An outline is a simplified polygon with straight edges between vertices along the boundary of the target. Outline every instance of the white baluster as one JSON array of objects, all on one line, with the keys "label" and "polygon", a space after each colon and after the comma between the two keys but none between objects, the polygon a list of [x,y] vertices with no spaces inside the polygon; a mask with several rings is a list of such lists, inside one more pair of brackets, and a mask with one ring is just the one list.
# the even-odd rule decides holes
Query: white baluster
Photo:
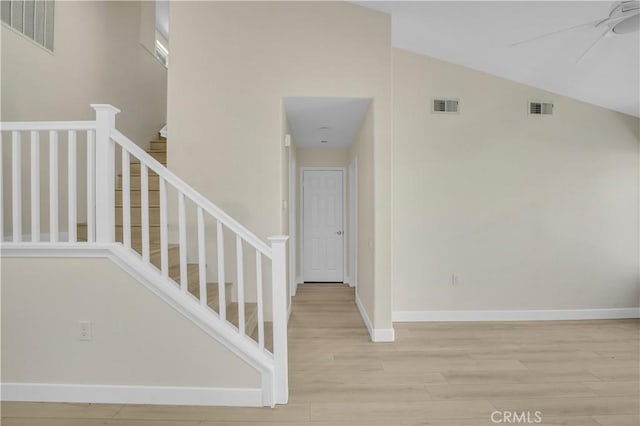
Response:
[{"label": "white baluster", "polygon": [[264,339],[264,324],[263,301],[263,290],[262,267],[262,256],[259,250],[256,249],[256,262],[257,304],[258,338],[259,349],[264,349],[265,344]]},{"label": "white baluster", "polygon": [[226,320],[226,300],[225,295],[226,289],[224,263],[224,240],[222,223],[218,219],[217,224],[217,246],[218,280],[219,306],[218,312],[221,319]]},{"label": "white baluster", "polygon": [[115,241],[115,152],[115,147],[110,135],[112,130],[115,130],[115,117],[119,110],[110,105],[102,104],[91,104],[96,112],[96,201],[96,240],[101,243],[111,243]]},{"label": "white baluster", "polygon": [[69,242],[77,242],[77,187],[76,178],[77,180],[76,170],[77,154],[76,149],[77,145],[76,140],[76,131],[70,130],[68,133],[68,174],[67,178],[68,188],[68,230]]},{"label": "white baluster", "polygon": [[180,284],[182,292],[187,292],[188,288],[187,253],[186,222],[185,203],[185,198],[183,193],[179,191],[178,196],[179,236],[180,268]]},{"label": "white baluster", "polygon": [[35,131],[31,131],[30,137],[31,141],[31,222],[31,237],[32,242],[40,242],[40,151],[39,132]]},{"label": "white baluster", "polygon": [[148,192],[149,188],[148,169],[146,165],[142,161],[140,165],[141,175],[141,216],[142,232],[141,236],[142,240],[142,258],[145,263],[148,263],[150,259],[149,224],[149,209]]},{"label": "white baluster", "polygon": [[123,239],[123,243],[126,248],[131,248],[131,212],[130,189],[130,160],[128,151],[122,147],[122,162],[121,191],[122,195],[121,200],[122,209]]},{"label": "white baluster", "polygon": [[202,306],[208,306],[207,299],[207,285],[206,262],[206,237],[204,217],[204,212],[201,206],[197,208],[198,233],[198,247],[199,269],[199,280],[200,302]]},{"label": "white baluster", "polygon": [[57,242],[58,240],[59,215],[58,200],[58,178],[59,174],[58,169],[58,135],[56,131],[50,131],[49,134],[49,216],[50,220],[49,226],[50,242]]},{"label": "white baluster", "polygon": [[160,232],[161,254],[161,270],[163,278],[168,278],[169,274],[168,261],[168,247],[167,224],[167,193],[166,182],[164,178],[160,178],[159,185],[160,209]]},{"label": "white baluster", "polygon": [[238,306],[238,328],[241,335],[245,335],[245,305],[244,301],[245,297],[244,292],[244,276],[242,240],[240,236],[236,234],[236,255],[237,277]]},{"label": "white baluster", "polygon": [[272,286],[273,328],[273,353],[275,365],[275,394],[274,398],[276,403],[283,404],[288,403],[288,361],[287,338],[287,301],[288,301],[286,289],[286,242],[289,237],[283,236],[269,238],[272,248]]},{"label": "white baluster", "polygon": [[22,175],[21,168],[22,164],[21,155],[21,134],[17,131],[13,131],[12,134],[12,208],[13,234],[13,242],[22,242],[22,211],[21,207],[22,203],[22,187],[21,183]]},{"label": "white baluster", "polygon": [[95,134],[93,130],[88,130],[87,133],[87,242],[95,242],[95,208],[96,204],[95,187]]}]

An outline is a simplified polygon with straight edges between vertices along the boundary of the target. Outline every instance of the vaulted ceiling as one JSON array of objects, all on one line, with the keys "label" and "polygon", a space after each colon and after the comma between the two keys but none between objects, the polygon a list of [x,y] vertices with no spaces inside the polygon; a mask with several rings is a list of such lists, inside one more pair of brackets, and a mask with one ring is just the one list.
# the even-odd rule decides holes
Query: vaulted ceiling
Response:
[{"label": "vaulted ceiling", "polygon": [[392,16],[392,43],[394,47],[430,56],[481,71],[631,115],[640,116],[640,40],[638,32],[623,35],[609,34],[603,38],[580,60],[581,55],[603,34],[603,28],[594,25],[584,26],[513,46],[515,43],[559,30],[606,18],[614,2],[590,1],[498,1],[494,2],[476,1],[421,1],[405,2],[385,1],[356,2],[354,3],[388,13]]}]

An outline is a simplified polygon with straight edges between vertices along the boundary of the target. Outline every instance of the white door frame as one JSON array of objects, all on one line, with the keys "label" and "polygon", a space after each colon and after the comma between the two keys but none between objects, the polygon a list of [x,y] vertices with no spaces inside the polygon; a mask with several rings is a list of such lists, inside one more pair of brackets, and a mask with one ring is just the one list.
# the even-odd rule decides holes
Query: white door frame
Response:
[{"label": "white door frame", "polygon": [[349,246],[348,254],[349,258],[349,285],[352,287],[357,287],[358,243],[358,160],[355,156],[350,163],[348,172],[349,188],[349,232],[348,236]]},{"label": "white door frame", "polygon": [[346,167],[301,167],[300,180],[300,210],[299,214],[300,220],[300,249],[299,247],[301,266],[301,280],[304,284],[304,263],[304,171],[342,171],[343,195],[342,211],[343,233],[343,283],[347,269],[347,256],[348,252],[346,244],[347,238],[345,238],[347,234],[346,207],[347,203],[346,194]]},{"label": "white door frame", "polygon": [[296,257],[297,251],[297,226],[296,219],[297,211],[296,186],[297,159],[293,151],[293,147],[289,147],[289,195],[288,199],[289,227],[289,257],[290,289],[290,296],[295,296],[297,291],[297,261]]}]

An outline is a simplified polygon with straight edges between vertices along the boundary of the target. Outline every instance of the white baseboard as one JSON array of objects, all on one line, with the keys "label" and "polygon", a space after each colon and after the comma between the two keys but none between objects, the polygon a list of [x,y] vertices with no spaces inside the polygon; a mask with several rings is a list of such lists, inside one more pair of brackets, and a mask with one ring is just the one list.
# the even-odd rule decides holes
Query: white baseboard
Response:
[{"label": "white baseboard", "polygon": [[95,385],[20,383],[1,383],[1,389],[2,401],[37,402],[99,403],[128,404],[194,405],[207,406],[224,406],[263,407],[261,388],[226,388],[180,387],[132,386]]},{"label": "white baseboard", "polygon": [[486,321],[527,321],[550,320],[574,320],[609,319],[640,318],[640,308],[589,309],[553,310],[487,310],[473,311],[469,310],[447,311],[392,311],[392,322],[443,322]]},{"label": "white baseboard", "polygon": [[383,329],[377,329],[373,328],[372,324],[365,309],[360,300],[359,296],[356,294],[355,302],[368,330],[372,341],[375,342],[393,342],[395,339],[395,333],[393,328]]}]

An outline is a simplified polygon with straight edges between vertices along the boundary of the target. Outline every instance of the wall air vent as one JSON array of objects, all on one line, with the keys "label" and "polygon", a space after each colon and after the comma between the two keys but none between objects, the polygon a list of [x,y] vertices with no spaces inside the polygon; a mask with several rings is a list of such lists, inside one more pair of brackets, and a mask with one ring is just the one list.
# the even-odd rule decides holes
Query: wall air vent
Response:
[{"label": "wall air vent", "polygon": [[451,98],[434,98],[432,105],[432,113],[459,113],[459,99]]},{"label": "wall air vent", "polygon": [[528,111],[529,115],[552,115],[554,106],[552,102],[546,102],[530,101],[528,104]]}]

